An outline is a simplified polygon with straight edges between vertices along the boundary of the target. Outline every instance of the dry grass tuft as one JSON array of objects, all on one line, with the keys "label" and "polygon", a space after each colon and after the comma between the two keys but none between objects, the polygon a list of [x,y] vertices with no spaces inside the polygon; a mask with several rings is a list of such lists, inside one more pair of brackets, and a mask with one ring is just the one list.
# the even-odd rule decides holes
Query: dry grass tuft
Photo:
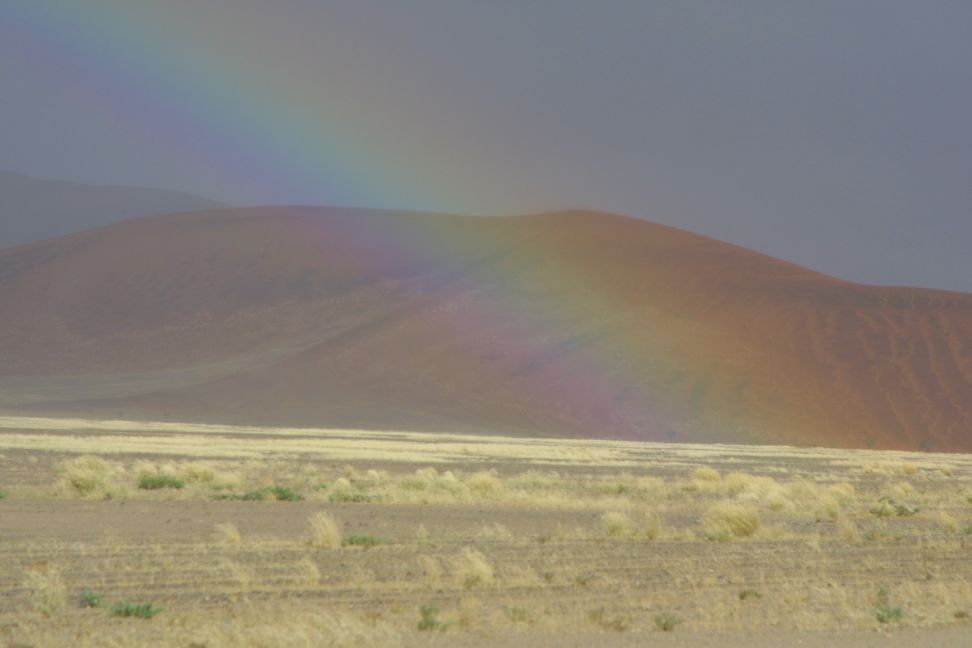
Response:
[{"label": "dry grass tuft", "polygon": [[240,546],[242,543],[242,538],[240,533],[236,526],[231,523],[223,523],[215,525],[212,537],[215,543],[221,546],[232,547]]},{"label": "dry grass tuft", "polygon": [[246,593],[250,591],[255,579],[255,573],[254,569],[243,564],[237,560],[226,558],[222,558],[218,564],[221,572],[234,583],[239,592]]},{"label": "dry grass tuft", "polygon": [[498,493],[502,488],[502,483],[495,471],[483,471],[472,474],[466,481],[467,486],[474,492],[482,494],[491,494]]},{"label": "dry grass tuft", "polygon": [[296,565],[296,569],[300,582],[306,586],[312,586],[316,585],[320,582],[321,574],[320,570],[316,562],[307,557],[298,561]]},{"label": "dry grass tuft", "polygon": [[635,479],[635,492],[643,498],[656,498],[664,495],[666,491],[666,485],[664,480],[655,476],[640,476]]},{"label": "dry grass tuft", "polygon": [[709,507],[702,518],[703,528],[706,538],[714,540],[727,540],[733,538],[740,538],[753,536],[760,529],[760,520],[758,511],[754,506],[731,501],[723,501]]},{"label": "dry grass tuft", "polygon": [[179,472],[179,476],[188,483],[195,483],[208,484],[213,482],[216,478],[216,471],[210,464],[203,462],[188,462],[184,464]]},{"label": "dry grass tuft", "polygon": [[737,472],[731,472],[725,476],[724,481],[725,487],[727,492],[732,495],[737,495],[744,492],[750,492],[764,490],[766,485],[775,484],[775,480],[769,477],[758,477],[747,473]]},{"label": "dry grass tuft", "polygon": [[482,553],[467,546],[450,560],[451,571],[459,584],[468,589],[480,586],[488,586],[493,584],[494,578],[494,568]]},{"label": "dry grass tuft", "polygon": [[692,480],[698,482],[716,482],[721,480],[721,474],[716,470],[707,466],[701,466],[694,470],[691,476]]},{"label": "dry grass tuft", "polygon": [[915,475],[920,471],[920,467],[916,464],[908,462],[900,462],[896,467],[897,471],[901,474],[910,476]]},{"label": "dry grass tuft", "polygon": [[27,571],[24,579],[23,586],[27,591],[31,607],[37,612],[48,618],[53,617],[64,609],[67,598],[67,591],[58,569],[44,562]]},{"label": "dry grass tuft", "polygon": [[643,511],[641,518],[641,523],[639,527],[639,535],[647,539],[652,540],[658,539],[664,531],[664,520],[662,515],[656,511]]},{"label": "dry grass tuft", "polygon": [[957,533],[959,530],[959,524],[955,517],[945,511],[941,511],[938,515],[938,521],[944,530],[948,533]]},{"label": "dry grass tuft", "polygon": [[476,535],[480,539],[497,540],[506,542],[510,542],[515,538],[506,526],[497,522],[492,523],[484,523],[479,529]]},{"label": "dry grass tuft", "polygon": [[837,532],[839,537],[847,543],[855,543],[859,540],[860,536],[858,528],[852,519],[845,517],[838,518],[837,527]]},{"label": "dry grass tuft", "polygon": [[422,554],[417,557],[420,571],[424,576],[426,585],[433,588],[439,587],[443,577],[443,569],[438,559],[432,556]]},{"label": "dry grass tuft", "polygon": [[308,524],[310,528],[310,534],[308,543],[311,547],[328,549],[333,548],[338,548],[342,546],[342,534],[339,523],[329,514],[322,512],[312,513],[308,518]]},{"label": "dry grass tuft", "polygon": [[106,492],[113,469],[106,461],[99,457],[91,455],[82,455],[73,459],[62,462],[59,471],[61,475],[61,484],[71,494],[83,497],[99,496]]},{"label": "dry grass tuft", "polygon": [[607,536],[619,538],[624,537],[651,539],[657,539],[663,531],[664,523],[662,516],[658,512],[649,510],[635,513],[634,518],[630,514],[618,511],[607,511],[600,517],[601,529]]},{"label": "dry grass tuft", "polygon": [[355,500],[355,489],[351,481],[344,476],[335,480],[330,486],[328,493],[328,499],[333,502],[346,502]]},{"label": "dry grass tuft", "polygon": [[610,511],[604,513],[601,517],[601,526],[605,534],[612,537],[623,537],[632,534],[632,526],[631,521],[627,514],[617,511]]}]

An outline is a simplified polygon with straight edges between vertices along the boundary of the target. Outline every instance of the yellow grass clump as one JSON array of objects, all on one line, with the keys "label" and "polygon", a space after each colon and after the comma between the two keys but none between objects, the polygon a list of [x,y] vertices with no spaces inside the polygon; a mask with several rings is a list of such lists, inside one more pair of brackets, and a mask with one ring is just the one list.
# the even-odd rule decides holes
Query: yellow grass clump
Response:
[{"label": "yellow grass clump", "polygon": [[300,582],[306,586],[312,586],[320,583],[321,573],[317,563],[308,557],[304,557],[296,563],[295,570],[299,576]]},{"label": "yellow grass clump", "polygon": [[837,527],[837,532],[839,537],[846,542],[851,543],[855,543],[859,540],[860,536],[858,528],[852,519],[845,517],[838,518]]},{"label": "yellow grass clump", "polygon": [[326,549],[331,548],[337,548],[341,547],[342,541],[342,534],[339,523],[329,514],[322,512],[312,513],[308,518],[308,523],[310,530],[310,534],[308,544],[313,547]]},{"label": "yellow grass clump", "polygon": [[886,490],[887,495],[894,498],[906,498],[916,496],[916,490],[912,484],[908,482],[901,481],[890,485]]},{"label": "yellow grass clump", "polygon": [[664,524],[662,516],[657,511],[642,511],[632,516],[627,513],[618,511],[607,511],[600,517],[602,531],[610,537],[626,537],[647,539],[651,540],[656,539],[661,535]]},{"label": "yellow grass clump", "polygon": [[367,469],[364,479],[371,484],[378,486],[385,484],[389,479],[389,473],[384,470]]},{"label": "yellow grass clump", "polygon": [[216,479],[216,471],[211,464],[203,462],[187,462],[181,468],[179,475],[182,479],[188,483],[210,484]]},{"label": "yellow grass clump", "polygon": [[108,492],[110,480],[117,469],[101,458],[93,455],[82,455],[72,459],[63,461],[59,469],[62,487],[70,494],[85,497],[103,496]]},{"label": "yellow grass clump", "polygon": [[959,524],[955,517],[945,511],[941,511],[938,515],[938,522],[947,533],[956,533],[959,529]]},{"label": "yellow grass clump", "polygon": [[354,487],[349,479],[344,477],[340,477],[333,482],[328,490],[330,501],[350,501],[354,496]]},{"label": "yellow grass clump", "polygon": [[666,490],[666,484],[661,478],[654,476],[638,476],[635,481],[635,486],[637,493],[645,497],[655,497],[663,495]]},{"label": "yellow grass clump", "polygon": [[639,530],[639,534],[643,537],[650,540],[658,539],[662,534],[664,530],[664,520],[661,514],[656,511],[645,511],[643,512]]},{"label": "yellow grass clump", "polygon": [[614,511],[610,511],[604,513],[601,517],[601,525],[605,534],[612,537],[622,537],[632,534],[632,526],[630,518],[624,512]]},{"label": "yellow grass clump", "polygon": [[231,547],[241,545],[242,541],[241,535],[236,526],[231,523],[224,523],[214,526],[213,539],[218,545]]},{"label": "yellow grass clump", "polygon": [[474,492],[482,494],[490,494],[499,492],[502,488],[502,483],[494,471],[483,471],[472,474],[466,481],[467,486]]},{"label": "yellow grass clump", "polygon": [[694,470],[691,476],[692,480],[698,482],[716,482],[721,480],[721,474],[716,470],[707,466],[701,466]]},{"label": "yellow grass clump", "polygon": [[494,568],[482,553],[470,547],[466,547],[452,558],[450,562],[451,570],[458,583],[467,589],[475,587],[492,585],[494,580]]},{"label": "yellow grass clump", "polygon": [[31,606],[35,611],[48,618],[53,617],[65,608],[67,597],[66,589],[58,569],[45,562],[26,572],[23,584],[28,593]]},{"label": "yellow grass clump", "polygon": [[420,573],[424,576],[426,585],[433,588],[440,586],[443,575],[443,569],[438,559],[432,556],[422,554],[417,557]]},{"label": "yellow grass clump", "polygon": [[710,506],[706,511],[702,519],[704,533],[707,538],[715,540],[727,540],[733,538],[741,538],[753,536],[760,529],[760,521],[758,510],[753,506],[731,501],[723,501]]}]

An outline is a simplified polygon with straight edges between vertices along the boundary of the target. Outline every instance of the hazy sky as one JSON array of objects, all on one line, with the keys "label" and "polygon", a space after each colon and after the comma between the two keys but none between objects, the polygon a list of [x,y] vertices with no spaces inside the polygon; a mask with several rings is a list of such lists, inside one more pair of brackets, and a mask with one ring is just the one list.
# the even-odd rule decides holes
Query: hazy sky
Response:
[{"label": "hazy sky", "polygon": [[6,0],[0,9],[0,168],[79,181],[175,188],[234,203],[326,203],[504,214],[576,205],[617,211],[687,228],[854,280],[972,290],[972,1],[620,0],[276,0],[58,1]]}]

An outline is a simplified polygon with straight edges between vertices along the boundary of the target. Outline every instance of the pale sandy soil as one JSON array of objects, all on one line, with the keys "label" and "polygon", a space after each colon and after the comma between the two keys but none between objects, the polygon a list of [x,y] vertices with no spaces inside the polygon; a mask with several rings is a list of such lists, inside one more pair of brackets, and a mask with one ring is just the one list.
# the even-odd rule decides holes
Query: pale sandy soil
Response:
[{"label": "pale sandy soil", "polygon": [[[352,432],[176,427],[142,430],[132,424],[38,422],[4,419],[0,439],[0,581],[0,646],[310,646],[323,645],[484,646],[972,646],[972,457],[746,447],[558,442]],[[376,547],[344,546],[314,531],[309,521],[322,512],[338,523],[342,539],[366,535],[380,540]],[[712,513],[728,505],[742,517],[755,515],[757,527],[723,535]],[[110,610],[119,601],[151,602],[163,610],[152,619],[116,618]],[[274,485],[288,487],[302,501],[232,500]],[[183,480],[183,488],[140,489],[145,474]],[[102,595],[101,606],[83,609],[78,600],[85,589]],[[422,606],[435,607],[433,629],[419,630]],[[657,629],[655,617],[668,614],[680,620],[670,633]],[[81,452],[104,459],[77,461]]]}]

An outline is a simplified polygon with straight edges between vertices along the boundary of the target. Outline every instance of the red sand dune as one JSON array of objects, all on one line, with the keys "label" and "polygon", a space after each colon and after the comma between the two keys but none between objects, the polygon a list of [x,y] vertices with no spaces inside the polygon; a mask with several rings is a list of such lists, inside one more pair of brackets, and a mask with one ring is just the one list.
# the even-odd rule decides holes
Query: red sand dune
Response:
[{"label": "red sand dune", "polygon": [[141,219],[0,252],[0,409],[104,414],[192,420],[419,429],[490,430],[501,433],[972,451],[972,295],[930,290],[876,287],[843,282],[760,254],[672,228],[610,214],[573,212],[495,219],[347,209],[270,208],[214,211]]}]

